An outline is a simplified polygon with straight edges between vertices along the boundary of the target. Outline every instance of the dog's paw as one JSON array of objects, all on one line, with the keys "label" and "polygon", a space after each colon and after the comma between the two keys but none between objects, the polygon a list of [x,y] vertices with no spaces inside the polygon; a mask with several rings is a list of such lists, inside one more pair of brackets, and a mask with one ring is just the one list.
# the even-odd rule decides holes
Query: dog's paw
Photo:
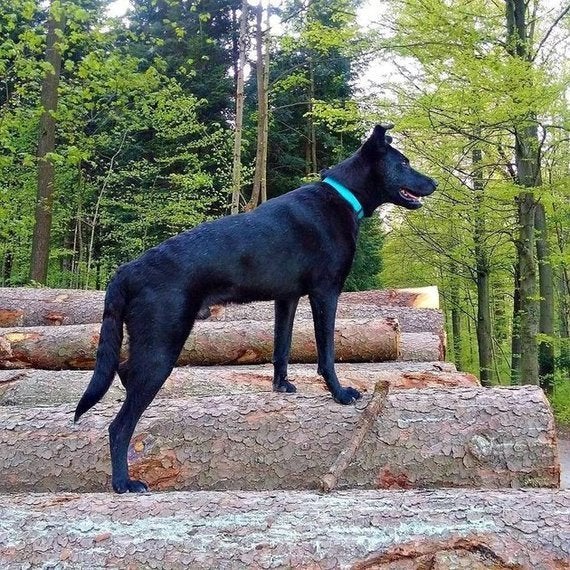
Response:
[{"label": "dog's paw", "polygon": [[132,479],[128,479],[119,483],[114,482],[112,484],[114,491],[121,494],[126,492],[137,493],[143,493],[148,492],[148,486],[144,482]]},{"label": "dog's paw", "polygon": [[357,390],[348,386],[347,388],[344,388],[336,394],[333,395],[334,400],[339,403],[345,405],[352,404],[356,402],[357,400],[361,398],[361,393]]},{"label": "dog's paw", "polygon": [[286,393],[293,393],[297,391],[296,386],[287,379],[286,378],[277,383],[273,383],[273,391],[277,392]]}]

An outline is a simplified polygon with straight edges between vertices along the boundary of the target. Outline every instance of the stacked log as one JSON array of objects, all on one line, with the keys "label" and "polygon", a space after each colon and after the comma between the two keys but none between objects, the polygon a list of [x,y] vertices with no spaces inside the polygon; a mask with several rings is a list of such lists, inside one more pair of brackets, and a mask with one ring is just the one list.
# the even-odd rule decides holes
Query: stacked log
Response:
[{"label": "stacked log", "polygon": [[[266,364],[253,366],[186,366],[175,368],[157,395],[159,399],[188,398],[198,396],[228,395],[252,392],[267,392],[272,391],[273,365]],[[471,374],[456,371],[454,366],[443,362],[424,363],[406,362],[389,362],[385,363],[338,363],[336,369],[343,382],[356,388],[365,393],[371,392],[378,380],[388,381],[393,389],[432,387],[479,386],[479,380]],[[92,376],[92,371],[67,370],[53,371],[32,369],[0,370],[0,405],[19,406],[41,406],[67,403],[71,405],[78,402]],[[293,364],[289,366],[289,379],[295,383],[299,392],[303,394],[321,395],[327,393],[324,381],[317,371],[315,365]],[[124,399],[124,390],[120,382],[114,382],[103,401],[114,402]]]},{"label": "stacked log", "polygon": [[[41,326],[98,323],[102,318],[105,291],[37,288],[0,288],[0,327]],[[436,286],[413,289],[394,289],[353,293],[343,293],[340,298],[339,309],[341,318],[388,316],[380,313],[368,313],[380,307],[409,307],[417,309],[439,309],[439,298]],[[254,303],[244,306],[215,307],[213,318],[232,320],[266,320],[273,316],[273,303]],[[308,303],[305,299],[300,302],[299,311],[305,313],[310,309]]]},{"label": "stacked log", "polygon": [[[155,401],[142,418],[128,453],[132,475],[148,482],[153,490],[223,490],[232,489],[261,490],[317,488],[320,480],[347,443],[371,397],[365,396],[356,406],[338,406],[327,396],[284,395],[260,393],[200,398]],[[474,388],[393,390],[341,482],[339,487],[358,488],[473,487],[556,487],[560,483],[554,424],[548,404],[540,388],[490,389]],[[5,426],[0,436],[0,492],[33,491],[101,491],[109,488],[109,464],[106,428],[118,410],[118,404],[105,404],[77,424],[72,424],[73,406],[30,408],[0,408],[0,425]]]},{"label": "stacked log", "polygon": [[0,566],[7,568],[37,567],[64,568],[208,568],[245,569],[278,568],[412,570],[464,568],[474,570],[563,570],[570,559],[570,536],[568,530],[570,491],[525,490],[491,491],[447,489],[428,492],[348,491],[325,495],[307,491],[255,492],[172,492],[138,496],[98,494],[20,494],[0,497]]},{"label": "stacked log", "polygon": [[[343,384],[357,387],[364,396],[355,406],[339,406],[331,400],[317,371],[312,318],[306,298],[298,306],[290,378],[298,386],[297,394],[272,394],[273,302],[211,308],[209,319],[197,323],[176,368],[138,426],[128,451],[131,475],[166,493],[137,496],[56,494],[71,491],[86,493],[111,489],[107,429],[125,394],[116,380],[104,399],[77,424],[72,423],[73,409],[91,377],[105,292],[0,288],[0,370],[0,490],[0,528],[0,567],[89,567],[256,568],[269,567],[411,569],[435,568],[552,569],[570,567],[569,492],[558,491],[560,473],[553,417],[545,397],[537,387],[482,389],[476,378],[445,362],[445,334],[436,288],[346,293],[340,299],[336,329],[337,372]],[[326,496],[315,493],[334,470],[333,492]],[[512,487],[544,487],[549,489],[518,491]]]}]

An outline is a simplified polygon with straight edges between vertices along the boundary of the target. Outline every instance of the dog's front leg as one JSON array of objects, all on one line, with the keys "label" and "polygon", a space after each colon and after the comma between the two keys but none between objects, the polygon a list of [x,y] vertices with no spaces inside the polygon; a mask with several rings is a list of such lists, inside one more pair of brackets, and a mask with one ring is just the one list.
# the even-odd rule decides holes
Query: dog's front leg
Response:
[{"label": "dog's front leg", "polygon": [[342,404],[351,404],[362,396],[360,392],[352,387],[342,387],[337,377],[334,366],[334,328],[338,298],[338,294],[334,293],[318,294],[309,294],[313,316],[318,357],[318,372],[323,376],[329,390],[336,401]]},{"label": "dog's front leg", "polygon": [[280,300],[275,300],[275,313],[274,346],[273,361],[274,367],[273,390],[277,392],[296,392],[296,387],[287,378],[287,368],[289,359],[294,318],[299,299]]}]

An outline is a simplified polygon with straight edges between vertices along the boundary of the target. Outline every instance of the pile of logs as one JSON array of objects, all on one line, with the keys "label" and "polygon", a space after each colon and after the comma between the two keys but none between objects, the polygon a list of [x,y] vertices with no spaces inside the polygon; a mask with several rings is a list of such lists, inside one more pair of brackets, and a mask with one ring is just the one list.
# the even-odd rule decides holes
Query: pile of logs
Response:
[{"label": "pile of logs", "polygon": [[130,474],[147,482],[154,493],[138,496],[110,495],[110,473],[107,428],[123,398],[123,387],[116,381],[103,400],[76,425],[72,421],[74,408],[89,380],[98,339],[104,292],[0,288],[0,567],[310,568],[443,569],[453,568],[550,569],[570,567],[570,492],[559,489],[560,471],[554,422],[548,402],[538,387],[483,389],[475,377],[446,362],[444,325],[436,288],[346,293],[341,296],[336,327],[337,371],[342,382],[364,392],[356,406],[335,405],[317,373],[310,308],[304,300],[298,309],[289,377],[299,389],[296,394],[271,393],[272,304],[212,307],[210,318],[197,323],[170,378],[140,421],[129,451]]}]

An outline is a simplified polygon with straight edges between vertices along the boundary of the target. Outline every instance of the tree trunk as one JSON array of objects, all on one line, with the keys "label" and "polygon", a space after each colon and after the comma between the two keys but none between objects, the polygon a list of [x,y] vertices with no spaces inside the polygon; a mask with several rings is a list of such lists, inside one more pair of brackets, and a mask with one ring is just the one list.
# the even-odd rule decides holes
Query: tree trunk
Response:
[{"label": "tree trunk", "polygon": [[[537,333],[539,329],[539,311],[535,247],[535,218],[536,202],[532,189],[541,185],[540,164],[540,145],[535,111],[531,111],[530,115],[515,119],[514,129],[515,133],[515,160],[517,171],[517,182],[521,189],[518,199],[520,231],[518,236],[517,249],[520,274],[520,376],[523,382],[531,384],[539,384]],[[507,51],[511,57],[521,60],[530,66],[532,61],[532,39],[527,18],[527,3],[523,0],[506,0]],[[526,88],[528,79],[524,78],[525,85],[520,87]]]},{"label": "tree trunk", "polygon": [[[157,400],[143,415],[129,449],[131,475],[148,482],[153,490],[262,490],[315,488],[351,438],[354,429],[371,396],[367,395],[355,406],[340,406],[328,395],[311,397],[295,394],[288,395],[259,393],[181,400]],[[395,391],[389,394],[384,408],[339,485],[344,488],[506,487],[558,487],[560,474],[553,417],[546,398],[538,387],[529,386],[516,389],[446,388]],[[78,424],[71,424],[70,406],[32,408],[0,407],[0,423],[6,428],[0,432],[0,492],[101,491],[108,489],[110,471],[107,428],[118,409],[118,404],[101,404]]]},{"label": "tree trunk", "polygon": [[560,278],[560,299],[559,303],[560,323],[560,337],[561,341],[560,358],[560,368],[565,370],[570,377],[570,280],[567,280],[564,271],[561,271]]},{"label": "tree trunk", "polygon": [[477,294],[477,333],[480,379],[483,386],[490,386],[492,382],[492,374],[494,369],[490,301],[490,266],[485,242],[486,238],[485,212],[483,208],[484,192],[484,186],[482,176],[482,156],[480,148],[474,148],[472,152],[472,161],[473,171],[472,176],[475,195],[474,204],[474,234]]},{"label": "tree trunk", "polygon": [[520,276],[519,263],[517,259],[514,265],[513,270],[514,283],[513,292],[513,312],[512,325],[511,348],[511,386],[520,385],[520,359],[521,349],[520,326]]},{"label": "tree trunk", "polygon": [[403,569],[408,570],[466,568],[481,570],[550,570],[565,568],[570,558],[570,543],[567,539],[567,514],[570,507],[570,492],[539,489],[520,491],[456,490],[449,489],[428,492],[353,491],[324,495],[316,492],[228,493],[167,493],[113,496],[108,494],[14,495],[2,497],[0,501],[0,542],[7,547],[0,549],[0,565],[7,568],[35,567],[116,568],[253,568],[280,567],[314,569],[337,568],[388,570]]},{"label": "tree trunk", "polygon": [[246,45],[248,14],[248,4],[247,0],[243,0],[241,9],[240,22],[239,47],[239,58],[238,73],[236,81],[236,101],[235,132],[233,156],[232,183],[232,194],[231,213],[236,214],[239,210],[241,194],[241,162],[242,140],[244,101],[244,70],[246,59]]},{"label": "tree trunk", "polygon": [[[93,290],[34,288],[0,288],[0,326],[25,326],[97,323],[101,321],[105,292]],[[341,294],[337,316],[341,318],[391,317],[399,319],[403,330],[410,332],[434,332],[443,335],[443,315],[439,310],[421,307],[439,305],[437,288],[421,288],[413,290],[408,289],[360,292]],[[216,306],[212,311],[211,320],[274,320],[274,302],[260,302],[242,305]],[[312,319],[309,303],[304,297],[300,302],[296,318]]]},{"label": "tree trunk", "polygon": [[540,385],[549,395],[553,389],[555,366],[555,359],[553,339],[554,335],[554,290],[553,273],[550,258],[547,223],[544,205],[538,201],[535,210],[536,247],[539,275],[540,309],[539,332],[551,338],[548,340],[541,340],[538,346],[539,372]]},{"label": "tree trunk", "polygon": [[520,300],[519,323],[520,351],[520,378],[523,383],[539,385],[538,368],[538,350],[537,337],[539,326],[539,305],[537,299],[537,280],[534,250],[534,221],[535,201],[532,193],[524,192],[519,196],[520,212],[520,234],[518,246],[520,277]]},{"label": "tree trunk", "polygon": [[[100,325],[70,325],[63,327],[41,327],[5,328],[0,331],[0,368],[85,369],[94,368],[96,351],[99,339]],[[255,364],[271,362],[273,347],[273,324],[268,321],[241,321],[228,323],[197,322],[183,348],[177,365]],[[335,332],[335,348],[337,361],[360,362],[371,362],[397,359],[400,354],[400,336],[398,324],[393,319],[341,319],[336,321]],[[300,320],[295,323],[291,351],[291,362],[316,362],[316,346],[312,322]],[[440,337],[429,333],[407,333],[405,346],[412,344],[416,335],[422,351],[440,355],[442,350]],[[125,337],[122,356],[126,357],[128,341]],[[428,360],[443,360],[436,357]],[[434,346],[430,348],[430,340]]]},{"label": "tree trunk", "polygon": [[60,48],[58,35],[63,34],[63,19],[60,6],[56,12],[52,3],[50,8],[47,26],[47,30],[45,60],[47,69],[42,85],[41,98],[41,105],[43,110],[40,121],[40,132],[37,152],[38,164],[38,175],[34,230],[32,241],[30,280],[40,283],[45,284],[47,279],[52,219],[53,196],[55,177],[53,164],[49,154],[55,151],[55,134],[56,126],[55,113],[57,109],[59,84],[62,58]]},{"label": "tree trunk", "polygon": [[314,69],[313,58],[309,55],[308,60],[309,90],[308,95],[307,128],[306,161],[306,175],[314,175],[318,172],[316,142],[316,132],[313,113],[313,103],[315,96],[315,90]]},{"label": "tree trunk", "polygon": [[[450,282],[449,301],[451,317],[452,346],[453,348],[453,360],[458,370],[463,370],[462,355],[462,344],[461,323],[460,290],[457,276],[457,267],[452,263],[451,272],[452,277]],[[407,330],[402,326],[401,324],[402,330]]]},{"label": "tree trunk", "polygon": [[[267,392],[272,391],[273,365],[257,365],[200,367],[190,366],[175,368],[156,398],[184,398],[236,394],[252,392]],[[471,374],[454,371],[448,364],[440,362],[427,363],[391,362],[387,363],[340,363],[335,367],[343,383],[351,385],[364,393],[370,392],[378,380],[384,380],[390,383],[392,389],[401,389],[435,387],[466,387],[479,385],[477,378]],[[0,370],[0,405],[21,406],[57,405],[65,403],[74,404],[78,402],[92,376],[92,372],[73,370],[50,371],[33,369],[21,370]],[[326,386],[315,365],[291,364],[288,370],[290,380],[295,383],[300,394],[321,395],[327,393]],[[105,396],[105,402],[114,402],[122,400],[125,394],[122,384],[116,380]]]},{"label": "tree trunk", "polygon": [[267,39],[264,40],[264,35],[269,35],[269,28],[264,33],[262,29],[263,13],[263,6],[260,0],[256,10],[256,47],[257,61],[256,68],[258,103],[257,145],[254,178],[251,198],[247,206],[247,210],[252,210],[257,206],[262,196],[264,189],[266,197],[266,170],[268,135],[268,104],[267,83],[266,79],[268,72],[267,66],[268,62],[266,57],[269,48]]}]

